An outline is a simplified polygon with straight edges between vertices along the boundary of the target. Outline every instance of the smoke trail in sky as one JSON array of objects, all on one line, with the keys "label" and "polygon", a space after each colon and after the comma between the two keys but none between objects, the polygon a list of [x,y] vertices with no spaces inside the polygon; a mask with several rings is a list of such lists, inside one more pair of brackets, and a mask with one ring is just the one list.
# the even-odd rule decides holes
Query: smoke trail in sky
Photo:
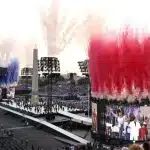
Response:
[{"label": "smoke trail in sky", "polygon": [[78,5],[72,5],[73,1],[71,1],[65,0],[67,1],[61,0],[52,0],[51,3],[50,7],[43,13],[41,19],[41,23],[43,27],[43,31],[44,35],[45,43],[48,50],[48,54],[51,56],[52,55],[56,55],[60,53],[62,51],[64,51],[67,46],[73,42],[71,41],[80,36],[81,38],[82,32],[81,34],[83,27],[82,29],[83,25],[85,28],[85,24],[87,17],[87,16],[85,13],[85,9],[82,8],[84,7],[79,7],[79,2]]},{"label": "smoke trail in sky", "polygon": [[16,40],[16,39],[12,37],[10,38],[6,38],[2,40],[1,39],[0,46],[0,67],[8,67],[9,63],[10,65],[11,60],[15,58],[16,59],[18,59],[19,63],[20,61],[22,65],[32,65],[32,55],[33,47],[34,47],[33,43],[28,43],[30,42],[25,43],[25,41],[21,42],[20,40]]}]

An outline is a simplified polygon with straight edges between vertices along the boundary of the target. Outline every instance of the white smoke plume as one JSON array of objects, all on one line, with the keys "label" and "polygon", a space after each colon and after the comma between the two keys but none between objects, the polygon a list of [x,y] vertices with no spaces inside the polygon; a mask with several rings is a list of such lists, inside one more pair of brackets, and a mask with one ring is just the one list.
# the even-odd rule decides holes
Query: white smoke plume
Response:
[{"label": "white smoke plume", "polygon": [[12,57],[12,54],[15,49],[15,41],[13,39],[9,38],[4,38],[6,39],[1,40],[0,45],[0,67],[8,67],[9,64]]},{"label": "white smoke plume", "polygon": [[32,59],[33,55],[33,49],[35,44],[33,43],[35,42],[26,42],[25,44],[25,41],[23,42],[20,41],[15,39],[16,38],[10,37],[12,38],[6,38],[2,40],[1,39],[0,46],[0,67],[7,67],[9,64],[11,60],[11,59],[16,58],[21,64],[21,66],[27,66],[25,67],[30,66],[30,67],[32,66],[33,58]]},{"label": "white smoke plume", "polygon": [[29,1],[25,1],[15,0],[12,2],[7,0],[5,1],[0,1],[0,21],[1,19],[0,28],[0,66],[7,67],[9,62],[11,58],[16,58],[19,60],[21,68],[22,67],[31,66],[32,64],[32,52],[35,44],[39,45],[39,51],[45,51],[40,45],[42,45],[42,35],[40,18],[39,11],[41,10],[38,10],[37,6],[32,4],[33,0]]},{"label": "white smoke plume", "polygon": [[[72,50],[73,44],[80,45],[76,47],[79,48],[86,47],[86,40],[84,36],[87,30],[85,29],[87,17],[87,14],[83,6],[83,1],[65,0],[27,0],[25,1],[15,0],[12,2],[8,0],[0,3],[0,16],[1,20],[0,29],[0,66],[7,66],[10,60],[8,60],[14,57],[18,59],[21,67],[31,66],[33,61],[32,54],[35,43],[38,45],[38,50],[39,56],[47,56],[47,50],[49,56],[60,54],[60,52],[64,51],[67,49]],[[66,51],[65,56],[59,61],[64,62],[64,59],[67,59],[68,55]],[[74,58],[74,64],[78,65],[77,64],[78,59],[73,54]],[[67,68],[68,61],[63,66]],[[50,7],[47,8],[48,3]]]},{"label": "white smoke plume", "polygon": [[[84,32],[83,28],[86,27],[87,15],[85,11],[85,9],[79,7],[80,4],[76,5],[73,4],[73,1],[65,0],[52,0],[51,3],[50,7],[41,15],[41,21],[44,37],[46,46],[48,51],[48,55],[52,56],[53,55],[57,55],[62,51],[64,51],[66,47],[70,44],[71,44],[72,40],[77,39],[79,36],[80,38],[79,40],[82,41],[81,38],[81,37],[83,37]],[[76,40],[78,43],[80,42]]]}]

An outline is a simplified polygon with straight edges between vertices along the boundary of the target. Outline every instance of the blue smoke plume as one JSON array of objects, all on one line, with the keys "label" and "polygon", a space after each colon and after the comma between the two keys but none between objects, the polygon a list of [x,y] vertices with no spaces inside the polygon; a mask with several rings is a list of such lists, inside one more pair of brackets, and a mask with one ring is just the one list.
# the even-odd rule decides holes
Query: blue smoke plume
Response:
[{"label": "blue smoke plume", "polygon": [[19,63],[17,59],[14,59],[10,61],[12,62],[8,65],[7,72],[4,76],[0,77],[0,86],[7,87],[12,86],[18,82],[19,76]]}]

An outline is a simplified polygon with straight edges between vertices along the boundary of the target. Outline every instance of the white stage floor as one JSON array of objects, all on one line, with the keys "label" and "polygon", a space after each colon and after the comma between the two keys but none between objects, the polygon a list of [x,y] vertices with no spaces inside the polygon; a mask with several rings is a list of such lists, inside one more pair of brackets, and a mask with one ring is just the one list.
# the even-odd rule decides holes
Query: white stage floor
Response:
[{"label": "white stage floor", "polygon": [[68,112],[62,111],[61,110],[57,112],[60,114],[68,117],[69,117],[73,119],[78,120],[84,123],[85,122],[91,124],[92,124],[92,119],[87,117],[85,117],[78,115]]}]

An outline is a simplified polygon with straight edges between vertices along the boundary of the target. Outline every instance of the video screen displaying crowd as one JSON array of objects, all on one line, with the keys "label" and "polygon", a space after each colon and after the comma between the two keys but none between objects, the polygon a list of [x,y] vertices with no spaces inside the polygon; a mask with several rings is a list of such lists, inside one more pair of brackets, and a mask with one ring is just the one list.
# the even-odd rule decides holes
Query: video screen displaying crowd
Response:
[{"label": "video screen displaying crowd", "polygon": [[106,135],[109,137],[121,139],[128,140],[140,141],[144,141],[147,140],[148,136],[148,131],[147,126],[149,121],[149,117],[147,116],[143,116],[141,112],[140,106],[126,106],[122,107],[114,106],[107,106],[106,111]]}]

